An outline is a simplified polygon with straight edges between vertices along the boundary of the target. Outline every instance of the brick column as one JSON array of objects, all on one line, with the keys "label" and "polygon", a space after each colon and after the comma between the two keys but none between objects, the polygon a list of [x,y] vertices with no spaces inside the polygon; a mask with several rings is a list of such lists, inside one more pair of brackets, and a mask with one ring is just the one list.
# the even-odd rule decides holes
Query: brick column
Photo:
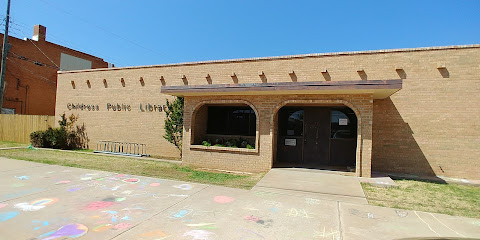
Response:
[{"label": "brick column", "polygon": [[362,121],[361,134],[362,137],[361,142],[361,167],[360,165],[361,170],[360,177],[371,177],[372,145],[372,134],[373,112],[373,98],[371,98],[366,101],[362,101],[362,106],[361,123]]}]

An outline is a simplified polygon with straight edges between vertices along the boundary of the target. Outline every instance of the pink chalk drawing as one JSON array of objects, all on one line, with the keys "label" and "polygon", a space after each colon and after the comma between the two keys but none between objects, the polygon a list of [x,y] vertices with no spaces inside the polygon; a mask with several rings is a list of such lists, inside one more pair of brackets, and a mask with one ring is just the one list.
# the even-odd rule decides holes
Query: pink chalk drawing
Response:
[{"label": "pink chalk drawing", "polygon": [[136,178],[126,178],[128,179],[124,179],[121,181],[128,183],[134,184],[140,182],[140,179]]},{"label": "pink chalk drawing", "polygon": [[118,223],[120,224],[116,224],[114,227],[114,229],[124,229],[129,228],[133,225],[129,223]]},{"label": "pink chalk drawing", "polygon": [[39,236],[43,240],[63,239],[66,238],[76,238],[80,237],[84,235],[88,232],[88,227],[82,224],[74,223],[76,224],[71,224],[63,226],[56,231],[52,231]]},{"label": "pink chalk drawing", "polygon": [[72,182],[68,180],[63,180],[65,181],[59,181],[55,183],[56,185],[61,184],[66,184]]},{"label": "pink chalk drawing", "polygon": [[272,226],[273,222],[274,221],[270,219],[266,220],[263,220],[257,217],[250,215],[252,216],[246,216],[244,219],[249,222],[254,222],[261,225],[266,228],[268,228]]},{"label": "pink chalk drawing", "polygon": [[112,224],[104,224],[100,225],[94,228],[93,231],[96,232],[102,232],[110,229],[114,227],[113,226]]},{"label": "pink chalk drawing", "polygon": [[29,203],[28,202],[20,203],[14,205],[14,208],[17,208],[23,211],[35,211],[39,210],[43,208],[47,205],[57,202],[59,200],[56,198],[41,198],[43,199],[38,199],[33,201]]},{"label": "pink chalk drawing", "polygon": [[154,187],[162,185],[161,184],[157,182],[149,184],[149,186],[153,186]]},{"label": "pink chalk drawing", "polygon": [[256,222],[260,219],[254,216],[246,216],[244,219],[248,221]]},{"label": "pink chalk drawing", "polygon": [[8,205],[9,204],[0,204],[0,208],[2,208]]},{"label": "pink chalk drawing", "polygon": [[184,233],[183,236],[186,237],[192,237],[191,240],[207,240],[216,238],[216,234],[215,233],[204,230],[191,230],[189,231]]},{"label": "pink chalk drawing", "polygon": [[215,202],[223,204],[228,203],[230,203],[234,201],[235,199],[233,197],[223,196],[215,196],[214,199]]},{"label": "pink chalk drawing", "polygon": [[183,190],[191,190],[193,188],[192,185],[188,184],[179,184],[181,185],[176,185],[172,187],[177,188]]},{"label": "pink chalk drawing", "polygon": [[114,204],[114,202],[104,201],[98,201],[90,203],[87,207],[88,210],[96,210],[109,207],[110,206]]}]

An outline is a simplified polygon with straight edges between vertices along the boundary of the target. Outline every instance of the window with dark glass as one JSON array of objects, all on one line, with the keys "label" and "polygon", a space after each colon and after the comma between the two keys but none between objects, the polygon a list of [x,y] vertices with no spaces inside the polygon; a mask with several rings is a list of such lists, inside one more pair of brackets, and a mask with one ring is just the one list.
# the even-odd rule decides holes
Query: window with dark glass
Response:
[{"label": "window with dark glass", "polygon": [[256,116],[254,111],[250,107],[230,106],[208,106],[208,113],[207,134],[232,135],[255,136],[256,132]]},{"label": "window with dark glass", "polygon": [[337,139],[348,138],[357,138],[357,119],[354,112],[348,108],[340,108],[338,109],[331,109],[331,138]]},{"label": "window with dark glass", "polygon": [[279,112],[279,131],[281,136],[303,136],[303,126],[304,110],[299,108],[283,107]]}]

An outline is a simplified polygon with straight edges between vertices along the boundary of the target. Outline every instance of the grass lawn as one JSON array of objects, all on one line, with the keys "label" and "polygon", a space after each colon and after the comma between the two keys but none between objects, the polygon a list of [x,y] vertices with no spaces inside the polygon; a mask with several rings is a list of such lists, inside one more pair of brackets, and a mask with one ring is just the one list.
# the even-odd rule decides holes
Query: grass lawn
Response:
[{"label": "grass lawn", "polygon": [[31,144],[27,143],[21,143],[6,141],[0,141],[0,148],[13,147],[27,147]]},{"label": "grass lawn", "polygon": [[0,156],[8,158],[65,166],[107,171],[119,173],[161,178],[210,184],[245,189],[250,189],[263,177],[264,173],[247,175],[240,175],[221,173],[201,171],[188,167],[183,167],[177,164],[165,162],[150,160],[134,158],[88,154],[72,151],[45,150],[39,149],[35,150],[29,149],[10,149],[10,150],[0,150]]},{"label": "grass lawn", "polygon": [[463,216],[475,218],[480,218],[480,187],[476,186],[470,186],[455,184],[443,184],[410,180],[396,180],[398,188],[393,187],[387,188],[381,187],[377,187],[367,183],[361,183],[369,204],[387,207],[421,211],[441,213],[450,215]]}]

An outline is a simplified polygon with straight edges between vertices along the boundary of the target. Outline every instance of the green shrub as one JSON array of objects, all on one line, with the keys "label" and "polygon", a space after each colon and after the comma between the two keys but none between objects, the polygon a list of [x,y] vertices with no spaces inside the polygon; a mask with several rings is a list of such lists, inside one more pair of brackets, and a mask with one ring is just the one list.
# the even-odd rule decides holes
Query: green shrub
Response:
[{"label": "green shrub", "polygon": [[205,141],[203,141],[202,144],[204,146],[211,146],[211,143],[207,140]]},{"label": "green shrub", "polygon": [[214,143],[214,145],[210,139],[207,139],[202,142],[203,147],[204,146],[212,146],[221,147],[240,148],[255,149],[254,145],[250,145],[247,140],[246,140],[242,138],[239,138],[235,139],[215,139]]},{"label": "green shrub", "polygon": [[88,148],[88,142],[89,140],[86,133],[85,125],[80,126],[76,126],[75,123],[78,119],[78,116],[72,115],[67,119],[63,113],[59,122],[60,128],[54,128],[50,127],[44,131],[37,131],[30,134],[30,139],[32,146],[36,147],[40,147],[60,149],[81,149]]},{"label": "green shrub", "polygon": [[30,134],[30,138],[32,146],[35,147],[43,147],[43,137],[44,131],[35,131]]}]

